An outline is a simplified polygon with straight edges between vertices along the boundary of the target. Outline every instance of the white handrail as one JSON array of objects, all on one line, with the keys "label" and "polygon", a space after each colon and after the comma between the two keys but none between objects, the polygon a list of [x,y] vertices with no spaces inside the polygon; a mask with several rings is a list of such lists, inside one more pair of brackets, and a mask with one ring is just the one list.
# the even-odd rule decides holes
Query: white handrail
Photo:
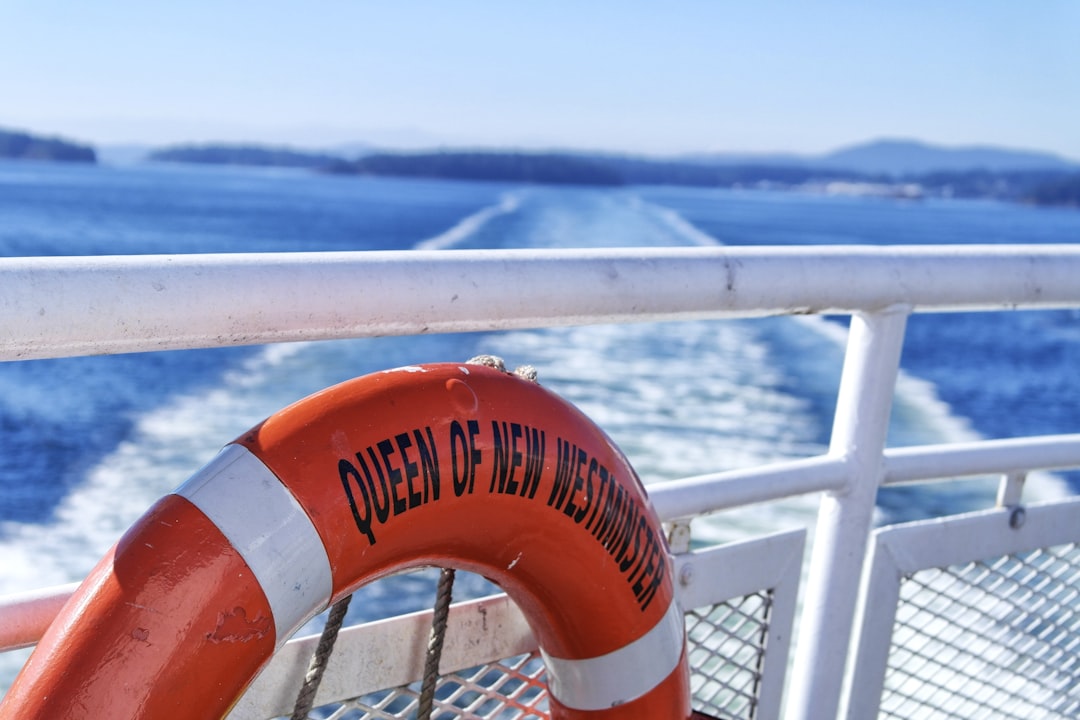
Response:
[{"label": "white handrail", "polygon": [[31,646],[37,643],[79,583],[72,583],[63,585],[31,590],[0,597],[0,651],[13,650]]},{"label": "white handrail", "polygon": [[[724,471],[657,483],[649,486],[649,495],[661,519],[667,521],[698,516],[738,507],[822,491],[839,490],[845,485],[847,469],[844,456],[827,454],[812,457]],[[1080,467],[1080,434],[1065,434],[994,440],[888,448],[883,452],[884,470],[883,485],[942,481],[965,477],[1003,475]]]},{"label": "white handrail", "polygon": [[[841,487],[846,470],[843,457],[821,456],[669,481],[648,486],[649,496],[661,520],[669,521]],[[1035,437],[944,445],[915,446],[885,450],[886,479],[889,483],[933,481],[976,475],[1005,475],[1009,473],[1080,467],[1080,434]],[[0,596],[0,653],[35,644],[78,583]],[[942,463],[936,472],[929,469],[940,459]]]},{"label": "white handrail", "polygon": [[982,475],[1020,473],[1036,469],[1047,470],[1080,467],[1080,434],[1071,434],[959,443],[937,446],[904,447],[886,450],[883,484],[887,485],[931,480],[947,477],[960,477]]},{"label": "white handrail", "polygon": [[666,521],[692,517],[742,506],[801,495],[819,491],[840,489],[846,481],[847,473],[843,456],[822,455],[815,457],[702,475],[654,484],[648,487],[650,498],[660,518]]},{"label": "white handrail", "polygon": [[0,360],[23,359],[289,341],[636,321],[787,314],[875,312],[898,303],[923,311],[1080,305],[1080,247],[1061,245],[1027,246],[943,246],[746,248],[742,247],[579,250],[427,251],[39,258],[0,258]]}]

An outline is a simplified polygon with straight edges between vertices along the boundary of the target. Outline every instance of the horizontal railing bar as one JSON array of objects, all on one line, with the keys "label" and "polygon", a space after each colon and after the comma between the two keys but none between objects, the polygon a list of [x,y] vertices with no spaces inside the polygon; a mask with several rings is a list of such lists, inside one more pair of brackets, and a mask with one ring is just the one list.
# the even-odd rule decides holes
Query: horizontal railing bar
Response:
[{"label": "horizontal railing bar", "polygon": [[1036,470],[1048,470],[1080,467],[1080,434],[1057,435],[897,448],[885,450],[885,470],[883,484],[889,485],[984,475],[999,475]]},{"label": "horizontal railing bar", "polygon": [[[343,628],[337,639],[332,662],[328,663],[315,699],[315,705],[341,701],[377,691],[406,685],[423,677],[425,653],[433,616],[431,609]],[[450,605],[439,672],[446,673],[534,651],[538,645],[521,611],[506,595],[497,595]],[[293,710],[301,683],[321,638],[316,635],[292,639],[281,648],[227,717],[231,720],[277,717],[288,714]]]},{"label": "horizontal railing bar", "polygon": [[0,596],[0,652],[23,648],[36,644],[52,622],[65,602],[78,587],[79,583],[68,584],[26,591],[10,595]]},{"label": "horizontal railing bar", "polygon": [[[684,478],[649,485],[649,495],[661,519],[667,521],[815,492],[842,489],[847,479],[844,458],[828,455]],[[949,480],[953,478],[1080,467],[1080,434],[1070,434],[885,449],[883,485]]]},{"label": "horizontal railing bar", "polygon": [[[737,507],[821,491],[841,489],[846,481],[847,468],[843,458],[827,455],[691,477],[648,485],[649,496],[660,518],[667,521],[701,515]],[[1072,434],[887,449],[884,456],[884,484],[946,480],[951,478],[1080,467],[1080,434]],[[73,583],[0,597],[0,652],[26,647],[36,643],[78,583]]]},{"label": "horizontal railing bar", "polygon": [[746,505],[827,490],[839,490],[847,481],[845,462],[842,458],[824,455],[751,468],[726,471],[648,485],[649,496],[661,520],[667,521],[700,515]]},{"label": "horizontal railing bar", "polygon": [[1080,307],[1080,247],[1067,245],[971,246],[871,246],[647,248],[569,250],[423,251],[34,258],[0,258],[0,360],[23,359],[308,340],[640,321],[789,314],[874,312],[899,303],[916,311]]}]

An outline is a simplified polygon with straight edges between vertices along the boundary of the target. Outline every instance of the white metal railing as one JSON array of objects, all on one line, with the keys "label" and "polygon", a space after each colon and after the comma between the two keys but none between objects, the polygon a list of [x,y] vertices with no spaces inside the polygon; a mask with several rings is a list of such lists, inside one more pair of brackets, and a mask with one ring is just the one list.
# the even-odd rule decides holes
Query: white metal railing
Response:
[{"label": "white metal railing", "polygon": [[1080,498],[1031,508],[1021,515],[1006,507],[880,529],[875,534],[862,606],[858,650],[847,696],[847,719],[856,720],[874,715],[878,708],[886,717],[975,717],[992,707],[995,718],[1075,718],[1080,710],[1080,686],[1077,682],[1078,617],[1076,584],[1080,577]]},{"label": "white metal railing", "polygon": [[1080,302],[1080,246],[1032,246],[740,248],[736,247],[592,250],[427,251],[37,258],[0,258],[0,360],[369,336],[488,330],[597,323],[818,313],[879,313],[893,306],[918,312],[1078,306]]},{"label": "white metal railing", "polygon": [[[664,520],[686,518],[728,508],[814,492],[823,492],[803,598],[799,635],[786,692],[787,717],[808,719],[838,717],[859,600],[877,492],[882,485],[981,474],[1003,474],[1002,504],[1017,505],[1024,475],[1034,470],[1080,466],[1080,434],[888,450],[885,438],[907,318],[911,312],[1080,307],[1080,246],[919,247],[709,248],[640,250],[474,251],[97,258],[0,259],[0,360],[394,334],[486,330],[578,324],[836,312],[852,316],[831,442],[826,455],[763,467],[691,478],[649,488],[652,499]],[[50,599],[0,607],[0,626],[30,608],[40,629]],[[0,631],[0,650],[27,641]]]}]

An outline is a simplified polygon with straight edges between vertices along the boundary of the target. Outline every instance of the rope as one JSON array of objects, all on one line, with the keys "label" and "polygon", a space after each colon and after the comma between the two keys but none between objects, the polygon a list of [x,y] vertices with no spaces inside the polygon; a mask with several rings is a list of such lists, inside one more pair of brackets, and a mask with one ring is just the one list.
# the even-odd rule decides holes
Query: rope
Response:
[{"label": "rope", "polygon": [[528,365],[521,366],[515,369],[512,373],[507,370],[504,360],[500,357],[492,355],[478,355],[467,361],[465,364],[480,365],[492,368],[504,373],[514,375],[530,382],[537,383],[538,373],[535,367]]},{"label": "rope", "polygon": [[[444,643],[455,572],[452,568],[443,568],[438,583],[432,628],[429,638],[418,711],[417,720],[430,720],[438,676],[438,669]],[[290,720],[305,720],[313,707],[315,696],[323,676],[351,599],[351,594],[333,605],[296,701]],[[469,360],[467,364],[483,365],[507,372],[504,362],[501,358],[489,355],[480,355]],[[513,374],[531,382],[536,382],[537,372],[532,366],[526,365],[516,369]]]},{"label": "rope", "polygon": [[432,628],[430,633],[417,715],[417,720],[430,720],[438,676],[438,670],[444,642],[449,608],[451,601],[455,570],[451,568],[442,568],[439,579]]},{"label": "rope", "polygon": [[302,686],[298,694],[290,720],[306,720],[313,706],[316,693],[320,684],[352,597],[350,594],[334,604],[331,609],[314,655],[311,660]]},{"label": "rope", "polygon": [[[439,579],[432,626],[425,661],[425,667],[416,720],[430,720],[433,709],[434,698],[438,677],[438,671],[444,643],[455,572],[453,568],[442,568]],[[467,364],[483,365],[507,373],[503,358],[490,355],[480,355],[468,360]],[[535,383],[537,374],[532,366],[525,366],[514,371],[518,376]]]}]

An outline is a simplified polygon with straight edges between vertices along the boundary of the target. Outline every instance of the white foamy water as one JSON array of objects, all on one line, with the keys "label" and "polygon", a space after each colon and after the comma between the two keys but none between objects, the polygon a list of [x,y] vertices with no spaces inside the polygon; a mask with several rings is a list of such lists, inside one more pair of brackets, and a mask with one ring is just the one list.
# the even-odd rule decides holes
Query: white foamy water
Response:
[{"label": "white foamy water", "polygon": [[[509,363],[532,364],[540,369],[542,382],[579,406],[618,442],[646,483],[824,453],[830,417],[814,404],[834,395],[846,329],[819,318],[790,318],[759,321],[703,322],[550,329],[453,339],[429,337],[393,346],[398,354],[386,355],[386,341],[270,345],[224,373],[218,385],[192,394],[178,396],[137,418],[130,436],[86,472],[84,481],[59,504],[52,520],[44,524],[6,523],[1,544],[0,593],[79,580],[119,536],[154,500],[181,483],[227,442],[279,408],[321,387],[379,367],[380,354],[388,365],[441,360],[463,360],[476,351],[505,355]],[[700,244],[713,241],[673,212],[647,204],[632,194],[583,193],[569,202],[540,193],[523,191],[504,195],[498,203],[466,218],[446,232],[422,244],[423,248],[465,245],[480,232],[495,233],[514,215],[520,243],[532,246],[564,243],[583,236],[601,244],[616,238],[646,244]],[[896,402],[894,431],[908,444],[977,437],[964,420],[954,417],[929,383],[901,374]],[[741,536],[774,526],[777,515],[795,514],[800,521],[812,515],[813,499],[791,501],[796,509],[756,510],[743,515],[731,533]],[[781,344],[799,343],[797,353]]]},{"label": "white foamy water", "polygon": [[522,192],[508,192],[503,195],[497,204],[484,208],[475,213],[464,218],[448,230],[436,236],[423,241],[416,245],[416,250],[436,250],[445,249],[461,243],[476,233],[488,223],[495,218],[515,212],[520,206],[522,197]]},{"label": "white foamy water", "polygon": [[[169,397],[163,404],[134,418],[129,436],[93,465],[46,523],[7,523],[0,534],[0,594],[78,580],[154,501],[181,483],[228,442],[274,411],[327,385],[383,367],[446,360],[462,361],[482,352],[504,356],[509,365],[532,364],[539,370],[539,381],[578,406],[617,442],[647,484],[694,475],[825,453],[847,330],[822,318],[797,318],[562,328],[491,334],[277,345],[260,349],[203,389]],[[512,192],[420,244],[417,248],[710,245],[719,242],[676,212],[649,204],[631,192],[526,189]],[[898,445],[977,439],[968,421],[955,415],[931,383],[900,373],[891,439]],[[794,527],[812,527],[818,498],[809,496],[730,512],[694,525],[698,539],[726,541]],[[373,585],[349,617],[412,609],[430,604],[434,578],[428,573]],[[5,688],[22,657],[0,656],[0,689]],[[468,597],[488,590],[482,581],[463,580],[458,597]],[[1055,485],[1051,475],[1032,479],[1035,497]],[[968,497],[945,500],[954,505]]]}]

